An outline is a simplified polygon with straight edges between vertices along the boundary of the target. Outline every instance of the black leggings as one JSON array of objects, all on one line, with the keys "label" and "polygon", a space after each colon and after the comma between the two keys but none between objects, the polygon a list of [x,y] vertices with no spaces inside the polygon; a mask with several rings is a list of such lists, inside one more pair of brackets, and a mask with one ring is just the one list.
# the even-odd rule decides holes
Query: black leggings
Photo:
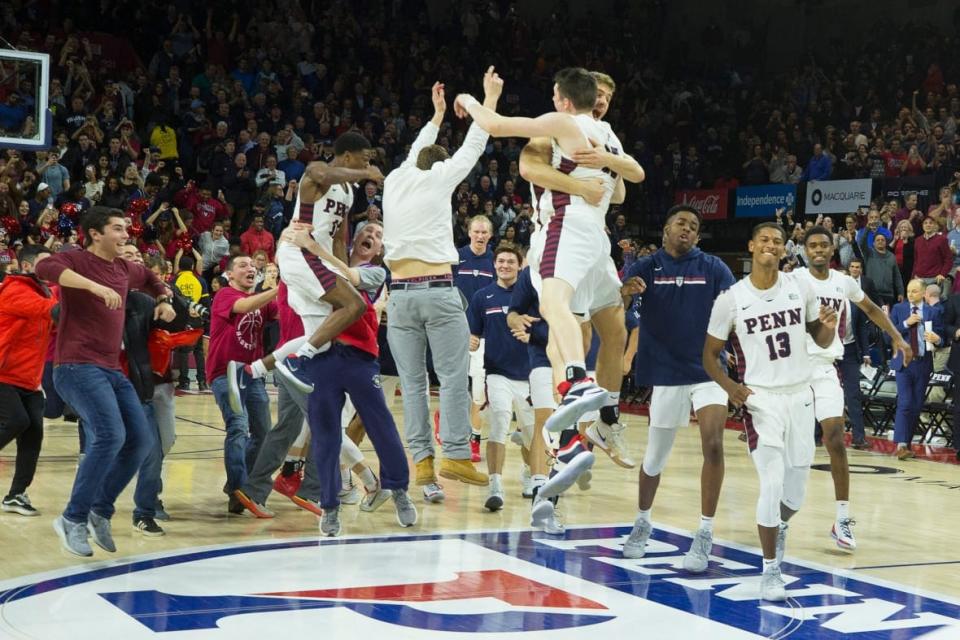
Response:
[{"label": "black leggings", "polygon": [[33,391],[6,384],[0,384],[0,450],[16,439],[17,449],[15,471],[9,494],[11,496],[24,493],[32,482],[34,477],[43,439],[43,416],[45,401],[41,391]]}]

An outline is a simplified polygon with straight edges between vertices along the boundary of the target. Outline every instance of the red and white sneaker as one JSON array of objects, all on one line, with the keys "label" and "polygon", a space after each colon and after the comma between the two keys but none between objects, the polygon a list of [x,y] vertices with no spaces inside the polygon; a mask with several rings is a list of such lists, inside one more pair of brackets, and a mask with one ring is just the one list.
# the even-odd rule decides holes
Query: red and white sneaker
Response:
[{"label": "red and white sneaker", "polygon": [[440,412],[438,408],[433,414],[434,428],[434,435],[437,445],[442,446],[442,440],[440,436]]},{"label": "red and white sneaker", "polygon": [[301,469],[287,477],[279,473],[274,480],[273,487],[276,492],[288,497],[293,497],[299,490],[303,478]]},{"label": "red and white sneaker", "polygon": [[481,461],[480,444],[480,438],[479,434],[472,434],[470,440],[471,462],[477,463]]},{"label": "red and white sneaker", "polygon": [[831,535],[840,549],[853,552],[856,548],[856,542],[852,532],[852,528],[856,523],[854,519],[846,518],[835,522],[831,531]]}]

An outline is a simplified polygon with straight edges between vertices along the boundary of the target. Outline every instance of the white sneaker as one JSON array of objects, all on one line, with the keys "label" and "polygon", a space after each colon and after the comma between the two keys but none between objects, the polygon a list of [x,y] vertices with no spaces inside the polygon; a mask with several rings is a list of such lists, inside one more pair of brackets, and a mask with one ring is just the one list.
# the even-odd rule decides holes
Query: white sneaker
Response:
[{"label": "white sneaker", "polygon": [[361,502],[361,498],[359,490],[356,485],[351,483],[349,486],[344,486],[338,494],[338,498],[341,504],[353,505]]},{"label": "white sneaker", "polygon": [[709,555],[712,548],[712,532],[701,528],[697,532],[690,549],[683,559],[683,568],[692,573],[702,573],[707,569],[709,562]]},{"label": "white sneaker", "polygon": [[846,518],[835,522],[831,531],[831,535],[840,549],[853,552],[856,548],[856,542],[852,532],[852,528],[856,523],[854,519]]},{"label": "white sneaker", "polygon": [[424,499],[426,502],[435,503],[440,503],[444,501],[445,497],[442,486],[435,482],[426,485],[422,487]]},{"label": "white sneaker", "polygon": [[596,446],[608,454],[614,463],[624,468],[633,469],[636,465],[635,461],[629,457],[624,439],[625,425],[621,424],[609,425],[598,419],[589,426],[586,431],[586,437]]},{"label": "white sneaker", "polygon": [[360,503],[359,510],[366,512],[373,512],[392,496],[392,491],[381,488],[378,483],[377,488],[366,493]]},{"label": "white sneaker", "polygon": [[760,598],[763,600],[780,602],[786,600],[785,584],[778,564],[765,570],[761,578],[760,589]]},{"label": "white sneaker", "polygon": [[533,482],[530,469],[528,465],[523,465],[521,473],[522,497],[528,499],[533,497]]},{"label": "white sneaker", "polygon": [[565,529],[564,525],[559,521],[556,507],[550,500],[542,498],[538,495],[534,502],[531,513],[531,526],[537,528],[541,529],[546,533],[554,535],[558,535],[564,533]]},{"label": "white sneaker", "polygon": [[584,379],[570,387],[558,407],[545,422],[544,429],[553,432],[558,432],[578,422],[580,417],[586,413],[601,409],[608,396],[608,392],[590,379]]},{"label": "white sneaker", "polygon": [[645,553],[645,546],[652,532],[652,524],[644,519],[636,522],[628,538],[623,545],[623,557],[631,559],[638,559],[643,557]]},{"label": "white sneaker", "polygon": [[484,504],[484,508],[491,512],[495,512],[503,508],[504,502],[504,492],[500,486],[496,486],[491,482],[488,496]]},{"label": "white sneaker", "polygon": [[782,563],[785,551],[785,546],[786,534],[788,527],[787,523],[782,522],[779,526],[776,542],[776,558],[778,567]]}]

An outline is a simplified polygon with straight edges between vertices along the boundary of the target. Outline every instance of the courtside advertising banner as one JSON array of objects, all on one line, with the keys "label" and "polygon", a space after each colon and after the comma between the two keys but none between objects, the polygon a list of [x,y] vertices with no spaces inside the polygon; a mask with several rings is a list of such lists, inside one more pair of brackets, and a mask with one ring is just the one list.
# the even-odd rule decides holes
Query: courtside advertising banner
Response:
[{"label": "courtside advertising banner", "polygon": [[805,209],[805,215],[849,213],[853,213],[860,207],[869,207],[871,202],[872,180],[868,179],[855,179],[851,180],[813,181],[807,183]]},{"label": "courtside advertising banner", "polygon": [[716,189],[712,190],[679,190],[675,192],[675,203],[689,206],[699,213],[702,219],[706,221],[726,219],[728,214],[728,193],[726,189]]},{"label": "courtside advertising banner", "polygon": [[796,185],[768,185],[736,188],[735,217],[773,217],[777,209],[783,209],[787,211],[795,210],[796,204]]}]

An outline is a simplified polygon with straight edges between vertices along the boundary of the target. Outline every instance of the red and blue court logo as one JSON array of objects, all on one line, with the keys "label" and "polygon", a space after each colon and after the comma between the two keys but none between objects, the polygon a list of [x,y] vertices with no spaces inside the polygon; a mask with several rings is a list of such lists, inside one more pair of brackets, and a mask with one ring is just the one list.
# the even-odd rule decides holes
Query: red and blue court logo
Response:
[{"label": "red and blue court logo", "polygon": [[276,541],[181,551],[88,566],[0,583],[0,638],[84,638],[255,639],[284,637],[425,639],[476,638],[514,639],[635,638],[861,638],[895,640],[960,631],[960,602],[883,582],[849,571],[832,570],[797,561],[784,564],[789,599],[783,604],[757,600],[760,560],[754,548],[716,543],[707,573],[694,575],[682,570],[682,554],[691,544],[688,534],[657,527],[643,559],[627,561],[620,553],[629,526],[570,528],[562,538],[524,530],[437,535]]}]

